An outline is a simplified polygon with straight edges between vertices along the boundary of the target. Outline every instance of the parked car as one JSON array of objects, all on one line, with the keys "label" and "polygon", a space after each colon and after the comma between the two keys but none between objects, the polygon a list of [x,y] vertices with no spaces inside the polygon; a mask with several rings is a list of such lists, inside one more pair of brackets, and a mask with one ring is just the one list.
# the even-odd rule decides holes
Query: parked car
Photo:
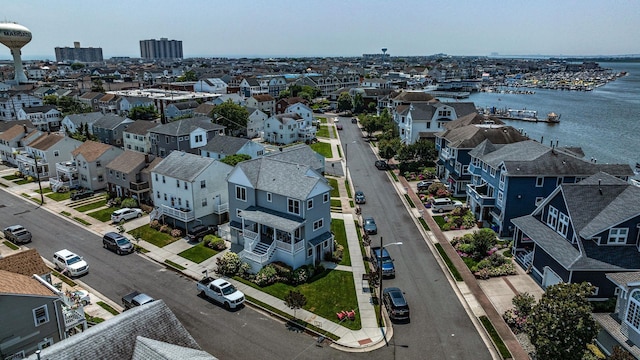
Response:
[{"label": "parked car", "polygon": [[146,294],[134,291],[122,297],[122,303],[125,311],[132,308],[150,303],[151,302],[156,301],[152,297]]},{"label": "parked car", "polygon": [[343,125],[339,123],[337,124],[336,125],[336,129],[339,130],[343,130]]},{"label": "parked car", "polygon": [[113,212],[111,216],[111,221],[114,223],[119,223],[119,222],[141,217],[143,215],[143,211],[138,208],[122,208]]},{"label": "parked car", "polygon": [[86,274],[89,270],[89,266],[83,258],[76,254],[66,249],[64,249],[54,253],[53,260],[54,267],[59,271],[68,276],[78,276]]},{"label": "parked car", "polygon": [[200,292],[201,295],[208,297],[224,306],[227,309],[235,309],[242,305],[245,299],[244,294],[233,285],[226,280],[222,279],[214,279],[210,277],[205,277],[197,283],[197,288]]},{"label": "parked car", "polygon": [[81,190],[73,191],[70,196],[71,200],[77,200],[90,197],[94,195],[94,191],[89,189],[79,189]]},{"label": "parked car", "polygon": [[198,241],[198,242],[203,240],[204,236],[217,233],[216,232],[216,228],[212,226],[202,225],[195,225],[192,229],[187,232],[187,238],[191,241]]},{"label": "parked car", "polygon": [[380,170],[388,170],[389,168],[388,164],[385,161],[381,160],[376,160],[375,163],[375,167]]},{"label": "parked car", "polygon": [[352,124],[357,124],[358,120],[357,118],[352,118],[351,121]]},{"label": "parked car", "polygon": [[356,205],[357,204],[365,204],[366,202],[366,198],[363,192],[361,191],[356,191],[354,197]]},{"label": "parked car", "polygon": [[72,301],[79,301],[82,305],[86,305],[91,303],[91,300],[89,292],[85,290],[75,290],[70,293]]},{"label": "parked car", "polygon": [[417,190],[420,191],[426,191],[433,183],[433,181],[426,180],[422,180],[417,183]]},{"label": "parked car", "polygon": [[390,319],[395,320],[399,320],[410,321],[410,311],[408,303],[405,298],[403,292],[399,288],[395,287],[385,288],[383,291],[383,303],[389,315]]},{"label": "parked car", "polygon": [[374,235],[377,234],[377,226],[373,217],[367,217],[363,219],[364,224],[363,227],[366,234],[370,235]]},{"label": "parked car", "polygon": [[373,264],[376,271],[380,273],[380,266],[382,266],[382,276],[387,277],[395,277],[395,268],[393,260],[390,256],[387,250],[383,246],[383,248],[378,247],[376,248],[371,248],[372,253],[374,258]]},{"label": "parked car", "polygon": [[16,244],[22,244],[30,242],[32,239],[32,234],[26,229],[20,225],[13,225],[8,227],[3,230],[4,238]]},{"label": "parked car", "polygon": [[451,211],[455,209],[463,206],[462,202],[456,200],[452,200],[448,198],[437,198],[432,200],[431,210],[434,212],[442,213],[446,211]]},{"label": "parked car", "polygon": [[115,252],[119,255],[132,253],[134,251],[134,247],[132,243],[127,238],[120,234],[113,232],[109,232],[103,235],[103,247],[107,249],[111,250]]}]

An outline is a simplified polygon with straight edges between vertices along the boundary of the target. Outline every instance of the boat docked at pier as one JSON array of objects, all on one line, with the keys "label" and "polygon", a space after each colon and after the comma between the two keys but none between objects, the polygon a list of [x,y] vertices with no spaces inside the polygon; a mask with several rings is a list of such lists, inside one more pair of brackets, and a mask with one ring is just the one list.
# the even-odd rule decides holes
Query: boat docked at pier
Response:
[{"label": "boat docked at pier", "polygon": [[539,118],[537,110],[503,108],[489,107],[491,108],[477,109],[480,114],[491,116],[504,120],[514,120],[534,122],[559,123],[560,117],[561,116],[553,112],[549,113],[546,118]]}]

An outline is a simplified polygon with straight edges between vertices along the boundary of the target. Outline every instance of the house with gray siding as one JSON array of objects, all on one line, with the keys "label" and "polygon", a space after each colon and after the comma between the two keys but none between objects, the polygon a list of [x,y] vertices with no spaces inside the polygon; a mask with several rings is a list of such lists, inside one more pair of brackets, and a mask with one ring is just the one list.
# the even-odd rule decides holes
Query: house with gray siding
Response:
[{"label": "house with gray siding", "polygon": [[640,188],[616,177],[600,172],[575,183],[562,183],[544,199],[531,214],[512,219],[514,230],[512,251],[518,264],[529,271],[534,279],[544,288],[561,282],[570,283],[588,282],[597,288],[590,298],[597,300],[605,300],[616,295],[616,285],[608,279],[609,274],[619,272],[640,271]]},{"label": "house with gray siding", "polygon": [[198,224],[217,225],[228,220],[228,195],[226,177],[231,171],[232,167],[217,160],[179,151],[173,151],[155,166],[151,172],[151,180],[153,192],[153,201],[155,208],[152,218],[163,218],[165,222],[177,227],[187,230]]},{"label": "house with gray siding", "polygon": [[225,127],[221,125],[212,123],[211,118],[202,116],[179,120],[165,124],[159,125],[149,130],[149,135],[151,143],[150,152],[157,156],[164,157],[175,150],[182,151],[194,154],[198,154],[201,147],[206,145],[213,137],[224,134]]},{"label": "house with gray siding", "polygon": [[144,174],[140,171],[149,166],[155,156],[135,151],[126,150],[106,165],[107,175],[107,191],[116,197],[125,198],[133,198],[144,203],[149,203],[150,199],[150,180],[148,174]]},{"label": "house with gray siding", "polygon": [[280,260],[295,269],[306,264],[317,264],[324,260],[325,255],[334,252],[334,239],[330,229],[331,220],[330,207],[330,186],[323,176],[308,166],[269,157],[262,157],[239,163],[228,176],[230,228],[229,237],[232,243],[240,245],[243,249],[239,254],[243,260],[251,265],[252,270],[256,272],[269,263]]},{"label": "house with gray siding", "polygon": [[15,125],[0,133],[0,160],[14,166],[17,166],[16,156],[20,151],[24,149],[26,135],[34,130],[41,134],[41,132],[28,127],[25,125]]},{"label": "house with gray siding", "polygon": [[123,143],[123,132],[134,120],[114,114],[107,114],[92,123],[93,135],[97,137],[98,141],[115,146],[122,147]]},{"label": "house with gray siding", "polygon": [[101,112],[92,112],[90,113],[74,114],[70,114],[64,117],[61,122],[61,128],[65,130],[65,132],[71,133],[75,133],[81,130],[86,124],[88,127],[89,134],[93,134],[93,123],[95,122],[104,116]]},{"label": "house with gray siding", "polygon": [[[71,152],[83,143],[79,141],[56,133],[42,134],[25,146],[23,151],[16,155],[16,162],[19,171],[26,175],[45,180],[53,175],[55,163],[69,161],[72,159]],[[25,138],[30,140],[31,134]]]},{"label": "house with gray siding", "polygon": [[127,126],[127,128],[123,130],[123,148],[126,150],[130,150],[145,153],[150,153],[151,145],[149,130],[159,125],[159,123],[154,121],[141,120],[137,120]]}]

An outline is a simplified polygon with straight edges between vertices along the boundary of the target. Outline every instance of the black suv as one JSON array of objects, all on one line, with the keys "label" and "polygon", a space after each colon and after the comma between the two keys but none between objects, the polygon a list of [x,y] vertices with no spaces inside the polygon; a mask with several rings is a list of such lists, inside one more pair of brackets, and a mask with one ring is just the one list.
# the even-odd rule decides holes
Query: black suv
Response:
[{"label": "black suv", "polygon": [[410,321],[410,312],[408,304],[404,296],[404,294],[399,288],[395,287],[385,288],[383,291],[383,302],[386,309],[389,315],[390,319],[395,320]]},{"label": "black suv", "polygon": [[374,162],[377,169],[382,170],[388,170],[389,168],[388,164],[384,161],[382,160],[378,160]]},{"label": "black suv", "polygon": [[196,225],[190,230],[189,230],[187,234],[187,238],[191,241],[202,241],[202,240],[206,235],[215,234],[216,232],[216,228],[211,226],[203,225]]},{"label": "black suv", "polygon": [[103,237],[103,247],[107,249],[111,250],[115,252],[119,255],[131,253],[134,251],[134,247],[132,243],[128,239],[122,235],[114,232],[107,232]]}]

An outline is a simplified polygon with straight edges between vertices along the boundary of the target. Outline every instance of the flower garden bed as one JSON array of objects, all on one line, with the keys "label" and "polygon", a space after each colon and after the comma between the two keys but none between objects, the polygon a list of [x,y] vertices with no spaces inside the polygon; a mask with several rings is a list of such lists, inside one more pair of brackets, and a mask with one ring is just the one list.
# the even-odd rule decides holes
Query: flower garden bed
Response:
[{"label": "flower garden bed", "polygon": [[478,279],[487,279],[491,277],[496,277],[516,274],[515,264],[512,259],[504,256],[500,250],[506,248],[508,245],[499,242],[497,237],[494,231],[490,229],[482,229],[453,239],[451,243],[456,250],[458,254]]}]

